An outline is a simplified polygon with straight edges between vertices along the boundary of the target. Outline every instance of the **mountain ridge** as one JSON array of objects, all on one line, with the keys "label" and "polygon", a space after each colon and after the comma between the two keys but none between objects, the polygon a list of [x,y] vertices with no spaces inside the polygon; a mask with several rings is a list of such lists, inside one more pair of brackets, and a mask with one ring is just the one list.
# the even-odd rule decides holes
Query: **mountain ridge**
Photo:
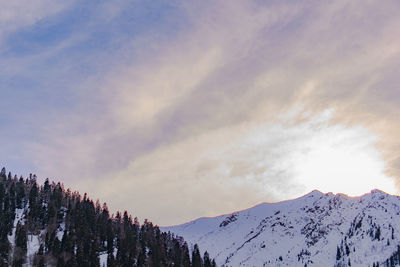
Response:
[{"label": "mountain ridge", "polygon": [[161,228],[183,237],[189,242],[195,242],[210,253],[210,257],[215,257],[217,264],[224,266],[371,266],[375,264],[382,264],[391,259],[395,261],[394,255],[398,250],[397,244],[400,244],[400,215],[400,196],[391,195],[378,189],[374,189],[369,193],[355,197],[351,197],[344,194],[323,193],[317,190],[312,191],[304,196],[290,200],[272,203],[265,202],[247,209],[215,217],[203,217],[181,225]]},{"label": "mountain ridge", "polygon": [[357,196],[349,196],[348,194],[342,193],[336,193],[336,194],[332,192],[323,193],[323,192],[317,189],[315,189],[305,194],[298,197],[288,199],[284,200],[267,202],[262,202],[254,205],[248,208],[243,209],[214,216],[202,216],[183,223],[173,224],[172,225],[160,226],[160,228],[169,228],[183,225],[195,221],[202,219],[213,218],[217,218],[222,216],[226,216],[251,209],[260,205],[267,204],[274,204],[289,201],[296,200],[307,196],[316,195],[329,195],[334,196],[338,195],[345,196],[351,198],[360,198],[366,195],[373,194],[383,194],[391,196],[399,196],[400,198],[400,195],[396,195],[390,194],[382,190],[375,188],[376,189],[372,189],[370,192]]}]

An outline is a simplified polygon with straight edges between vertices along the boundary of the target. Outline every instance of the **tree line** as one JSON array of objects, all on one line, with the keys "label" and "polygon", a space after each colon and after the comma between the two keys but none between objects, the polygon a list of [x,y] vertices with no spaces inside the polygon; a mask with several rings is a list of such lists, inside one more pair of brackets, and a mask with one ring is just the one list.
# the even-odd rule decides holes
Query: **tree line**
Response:
[{"label": "tree line", "polygon": [[215,261],[211,259],[208,253],[201,254],[197,243],[190,251],[187,243],[182,238],[169,233],[160,231],[159,227],[147,220],[140,224],[137,218],[133,218],[127,211],[110,214],[106,203],[101,205],[99,201],[94,201],[85,194],[81,196],[79,192],[64,188],[63,184],[51,182],[47,179],[43,185],[38,185],[34,174],[26,178],[14,176],[3,168],[0,174],[0,266],[22,266],[26,264],[42,267],[46,266],[69,267],[104,267],[100,264],[112,267],[145,266],[155,266],[212,267],[216,266]]}]

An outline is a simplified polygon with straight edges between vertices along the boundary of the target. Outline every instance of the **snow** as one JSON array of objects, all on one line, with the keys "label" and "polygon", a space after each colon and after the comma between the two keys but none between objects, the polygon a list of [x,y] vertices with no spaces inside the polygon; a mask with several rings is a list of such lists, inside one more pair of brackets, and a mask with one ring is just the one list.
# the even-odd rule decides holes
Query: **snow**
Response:
[{"label": "snow", "polygon": [[[34,255],[38,252],[40,245],[40,235],[27,234],[27,266],[32,266],[32,262]],[[29,208],[27,204],[26,207],[20,209],[16,209],[15,214],[15,218],[13,223],[13,227],[11,235],[8,235],[8,239],[10,243],[12,250],[13,250],[15,246],[15,242],[16,228],[18,224],[19,223],[23,225],[25,224],[25,214],[28,210]],[[9,255],[13,255],[13,251],[12,253]]]},{"label": "snow", "polygon": [[[32,266],[32,264],[33,256],[38,252],[40,245],[40,239],[39,235],[28,234],[27,237],[27,266]],[[13,223],[13,227],[11,235],[8,235],[8,239],[11,245],[12,250],[13,250],[15,246],[15,242],[16,228],[18,224],[18,223],[23,224],[25,224],[25,214],[28,210],[28,205],[25,206],[27,207],[19,209],[16,209],[15,214],[15,218]],[[10,254],[13,255],[13,252]]]},{"label": "snow", "polygon": [[[107,251],[104,251],[100,253],[99,256],[100,263],[100,267],[105,267],[107,266],[107,262],[108,256]],[[114,258],[116,257],[117,253],[117,248],[114,248],[113,254]]]},{"label": "snow", "polygon": [[23,216],[24,212],[24,209],[16,209],[15,212],[15,218],[13,224],[12,234],[10,235],[8,235],[8,239],[12,246],[13,248],[15,244],[15,238],[16,228],[19,221],[22,224],[24,224]]},{"label": "snow", "polygon": [[65,222],[61,222],[59,226],[56,233],[56,237],[61,241],[63,237],[65,228]]},{"label": "snow", "polygon": [[108,255],[106,251],[101,253],[100,253],[99,257],[100,263],[100,267],[106,267],[107,265],[107,261]]},{"label": "snow", "polygon": [[[264,203],[249,209],[231,214],[210,218],[201,218],[182,225],[162,228],[163,231],[169,231],[184,238],[191,245],[197,242],[203,253],[206,249],[219,265],[226,266],[302,266],[333,266],[338,263],[336,259],[337,247],[345,252],[346,244],[349,249],[349,254],[344,253],[340,260],[346,266],[350,258],[351,266],[372,266],[372,262],[383,262],[395,252],[400,239],[400,197],[392,196],[378,190],[374,190],[369,194],[355,198],[340,194],[324,194],[318,191],[314,191],[300,198],[277,203]],[[381,235],[379,239],[374,238],[379,227]],[[394,237],[392,241],[392,232]]]},{"label": "snow", "polygon": [[34,255],[37,253],[40,247],[40,239],[39,235],[35,235],[29,234],[27,237],[27,256],[28,266],[32,266],[33,262]]},{"label": "snow", "polygon": [[118,250],[115,246],[114,248],[113,255],[114,258],[117,256]]},{"label": "snow", "polygon": [[24,224],[24,222],[23,218],[25,209],[16,209],[15,212],[15,218],[13,223],[12,234],[7,236],[9,241],[11,245],[11,254],[9,255],[13,255],[14,252],[15,242],[16,228],[18,223]]},{"label": "snow", "polygon": [[40,240],[39,235],[33,235],[29,234],[27,237],[27,253],[28,257],[32,255],[34,255],[38,252],[40,245]]}]

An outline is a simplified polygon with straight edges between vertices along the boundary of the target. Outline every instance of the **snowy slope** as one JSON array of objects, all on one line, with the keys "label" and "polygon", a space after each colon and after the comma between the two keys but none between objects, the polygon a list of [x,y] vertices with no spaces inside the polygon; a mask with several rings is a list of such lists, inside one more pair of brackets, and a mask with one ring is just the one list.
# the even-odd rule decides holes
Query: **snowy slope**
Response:
[{"label": "snowy slope", "polygon": [[[27,234],[27,244],[26,263],[22,266],[33,266],[33,262],[34,256],[38,251],[40,247],[40,243],[44,243],[44,238],[46,233],[44,229],[37,234]],[[27,207],[19,209],[17,208],[15,212],[15,217],[11,234],[8,235],[8,239],[10,243],[11,249],[11,255],[13,255],[13,251],[15,247],[15,243],[16,233],[17,224],[21,224],[24,225],[26,221],[26,215],[29,211],[29,205],[25,205]],[[56,236],[61,242],[64,232],[65,226],[65,222],[62,222],[57,229]]]},{"label": "snowy slope", "polygon": [[[227,215],[211,218],[201,218],[182,225],[162,228],[162,230],[171,232],[182,237],[191,244],[197,243],[203,251],[207,250],[216,261],[218,265],[227,266],[353,266],[373,266],[376,262],[385,267],[386,261],[397,252],[400,241],[400,197],[389,195],[377,189],[368,194],[354,198],[341,194],[324,194],[318,191],[314,191],[300,198],[277,203],[265,203],[246,210]],[[392,257],[392,263],[397,264],[397,259]]]},{"label": "snowy slope", "polygon": [[[15,238],[17,225],[18,223],[23,224],[25,224],[25,214],[29,211],[29,207],[27,204],[26,208],[16,209],[15,214],[15,218],[13,223],[13,227],[10,235],[8,235],[8,239],[10,243],[11,247],[11,255],[13,255],[13,251],[15,246]],[[27,266],[31,266],[33,258],[34,254],[39,250],[40,235],[34,235],[30,234],[28,235],[27,236]]]}]

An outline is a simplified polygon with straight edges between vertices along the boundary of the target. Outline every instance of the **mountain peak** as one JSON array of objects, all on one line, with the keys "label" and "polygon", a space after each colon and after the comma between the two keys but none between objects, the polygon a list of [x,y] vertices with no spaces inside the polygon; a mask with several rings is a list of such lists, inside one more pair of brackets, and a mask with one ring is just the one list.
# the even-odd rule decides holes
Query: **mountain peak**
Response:
[{"label": "mountain peak", "polygon": [[315,189],[316,190],[313,190],[307,194],[303,196],[306,197],[320,197],[326,195],[320,191]]},{"label": "mountain peak", "polygon": [[377,189],[372,189],[374,190],[371,190],[370,194],[375,195],[381,195],[388,196],[389,194],[381,190]]}]

